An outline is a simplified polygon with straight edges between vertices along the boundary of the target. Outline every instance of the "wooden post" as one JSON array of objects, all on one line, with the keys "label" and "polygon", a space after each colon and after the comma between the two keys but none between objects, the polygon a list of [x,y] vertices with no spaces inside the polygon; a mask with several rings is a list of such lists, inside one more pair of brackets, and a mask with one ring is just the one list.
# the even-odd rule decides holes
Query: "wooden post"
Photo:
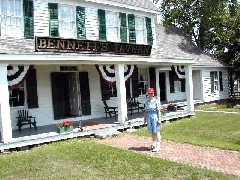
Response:
[{"label": "wooden post", "polygon": [[117,90],[118,108],[118,122],[122,125],[124,124],[127,119],[127,110],[126,95],[126,91],[124,75],[124,64],[117,64],[116,66],[115,64],[115,68],[116,84]]},{"label": "wooden post", "polygon": [[186,68],[185,72],[186,74],[185,73],[186,81],[186,89],[187,105],[187,111],[189,112],[193,112],[194,110],[193,92],[193,88],[192,73],[192,67],[191,65],[187,65]]},{"label": "wooden post", "polygon": [[1,134],[3,143],[8,143],[12,141],[12,130],[10,113],[9,98],[8,84],[7,77],[7,64],[0,64],[0,87],[1,91],[0,96],[0,122]]}]

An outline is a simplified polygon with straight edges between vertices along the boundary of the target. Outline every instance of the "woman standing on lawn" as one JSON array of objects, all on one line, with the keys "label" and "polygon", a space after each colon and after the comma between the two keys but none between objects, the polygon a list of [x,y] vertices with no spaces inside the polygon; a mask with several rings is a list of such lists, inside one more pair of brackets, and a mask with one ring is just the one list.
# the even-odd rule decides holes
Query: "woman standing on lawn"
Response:
[{"label": "woman standing on lawn", "polygon": [[149,98],[145,104],[144,109],[145,109],[144,116],[144,124],[147,122],[148,131],[152,134],[152,144],[150,148],[148,149],[151,150],[153,152],[158,152],[160,149],[160,144],[161,138],[160,131],[162,127],[161,120],[162,119],[160,110],[161,108],[160,103],[154,96],[154,88],[148,88],[148,91],[147,91]]}]

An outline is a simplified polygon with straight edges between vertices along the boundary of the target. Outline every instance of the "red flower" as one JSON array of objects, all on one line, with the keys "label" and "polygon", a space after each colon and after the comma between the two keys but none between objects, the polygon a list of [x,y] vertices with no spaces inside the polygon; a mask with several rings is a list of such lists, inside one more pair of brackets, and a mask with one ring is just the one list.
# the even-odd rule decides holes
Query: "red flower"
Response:
[{"label": "red flower", "polygon": [[57,127],[67,127],[73,124],[72,121],[63,121],[65,122],[59,123],[58,122]]}]

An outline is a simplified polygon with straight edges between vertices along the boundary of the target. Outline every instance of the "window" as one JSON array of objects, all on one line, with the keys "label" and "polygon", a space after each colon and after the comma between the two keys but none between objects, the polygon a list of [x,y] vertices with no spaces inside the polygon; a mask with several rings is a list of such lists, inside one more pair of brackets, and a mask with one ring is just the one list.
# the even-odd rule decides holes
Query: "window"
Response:
[{"label": "window", "polygon": [[139,82],[138,87],[139,91],[139,95],[147,94],[146,93],[148,85],[148,72],[146,68],[142,69],[144,68],[139,68],[138,70],[138,74],[139,78],[138,76]]},{"label": "window", "polygon": [[211,71],[210,73],[211,87],[211,91],[212,93],[218,90],[223,91],[223,86],[222,77],[222,73],[221,71],[217,72],[219,71]]},{"label": "window", "polygon": [[146,38],[145,33],[144,18],[138,17],[136,17],[136,35],[137,39],[136,37],[137,44],[145,44],[146,42],[145,38],[145,36]]},{"label": "window", "polygon": [[73,6],[59,5],[59,36],[61,37],[70,38],[74,38],[75,36],[75,31],[76,27],[75,20],[76,17],[75,12],[75,8]]},{"label": "window", "polygon": [[179,79],[176,73],[174,72],[176,71],[169,71],[169,75],[170,89],[170,93],[183,92],[185,92],[185,79]]},{"label": "window", "polygon": [[119,42],[119,21],[118,14],[114,12],[106,12],[106,25],[107,29],[106,30],[107,36],[107,40],[110,41],[115,42]]},{"label": "window", "polygon": [[18,37],[22,37],[22,33],[21,29],[22,25],[22,7],[21,0],[1,0],[1,6],[0,10],[1,20],[1,36]]},{"label": "window", "polygon": [[9,103],[10,107],[24,106],[25,104],[25,90],[24,83],[22,83],[19,87],[15,89],[9,90]]},{"label": "window", "polygon": [[58,4],[54,3],[50,3],[48,4],[49,12],[49,36],[54,37],[58,37],[59,35],[58,26],[59,28],[58,15]]}]

